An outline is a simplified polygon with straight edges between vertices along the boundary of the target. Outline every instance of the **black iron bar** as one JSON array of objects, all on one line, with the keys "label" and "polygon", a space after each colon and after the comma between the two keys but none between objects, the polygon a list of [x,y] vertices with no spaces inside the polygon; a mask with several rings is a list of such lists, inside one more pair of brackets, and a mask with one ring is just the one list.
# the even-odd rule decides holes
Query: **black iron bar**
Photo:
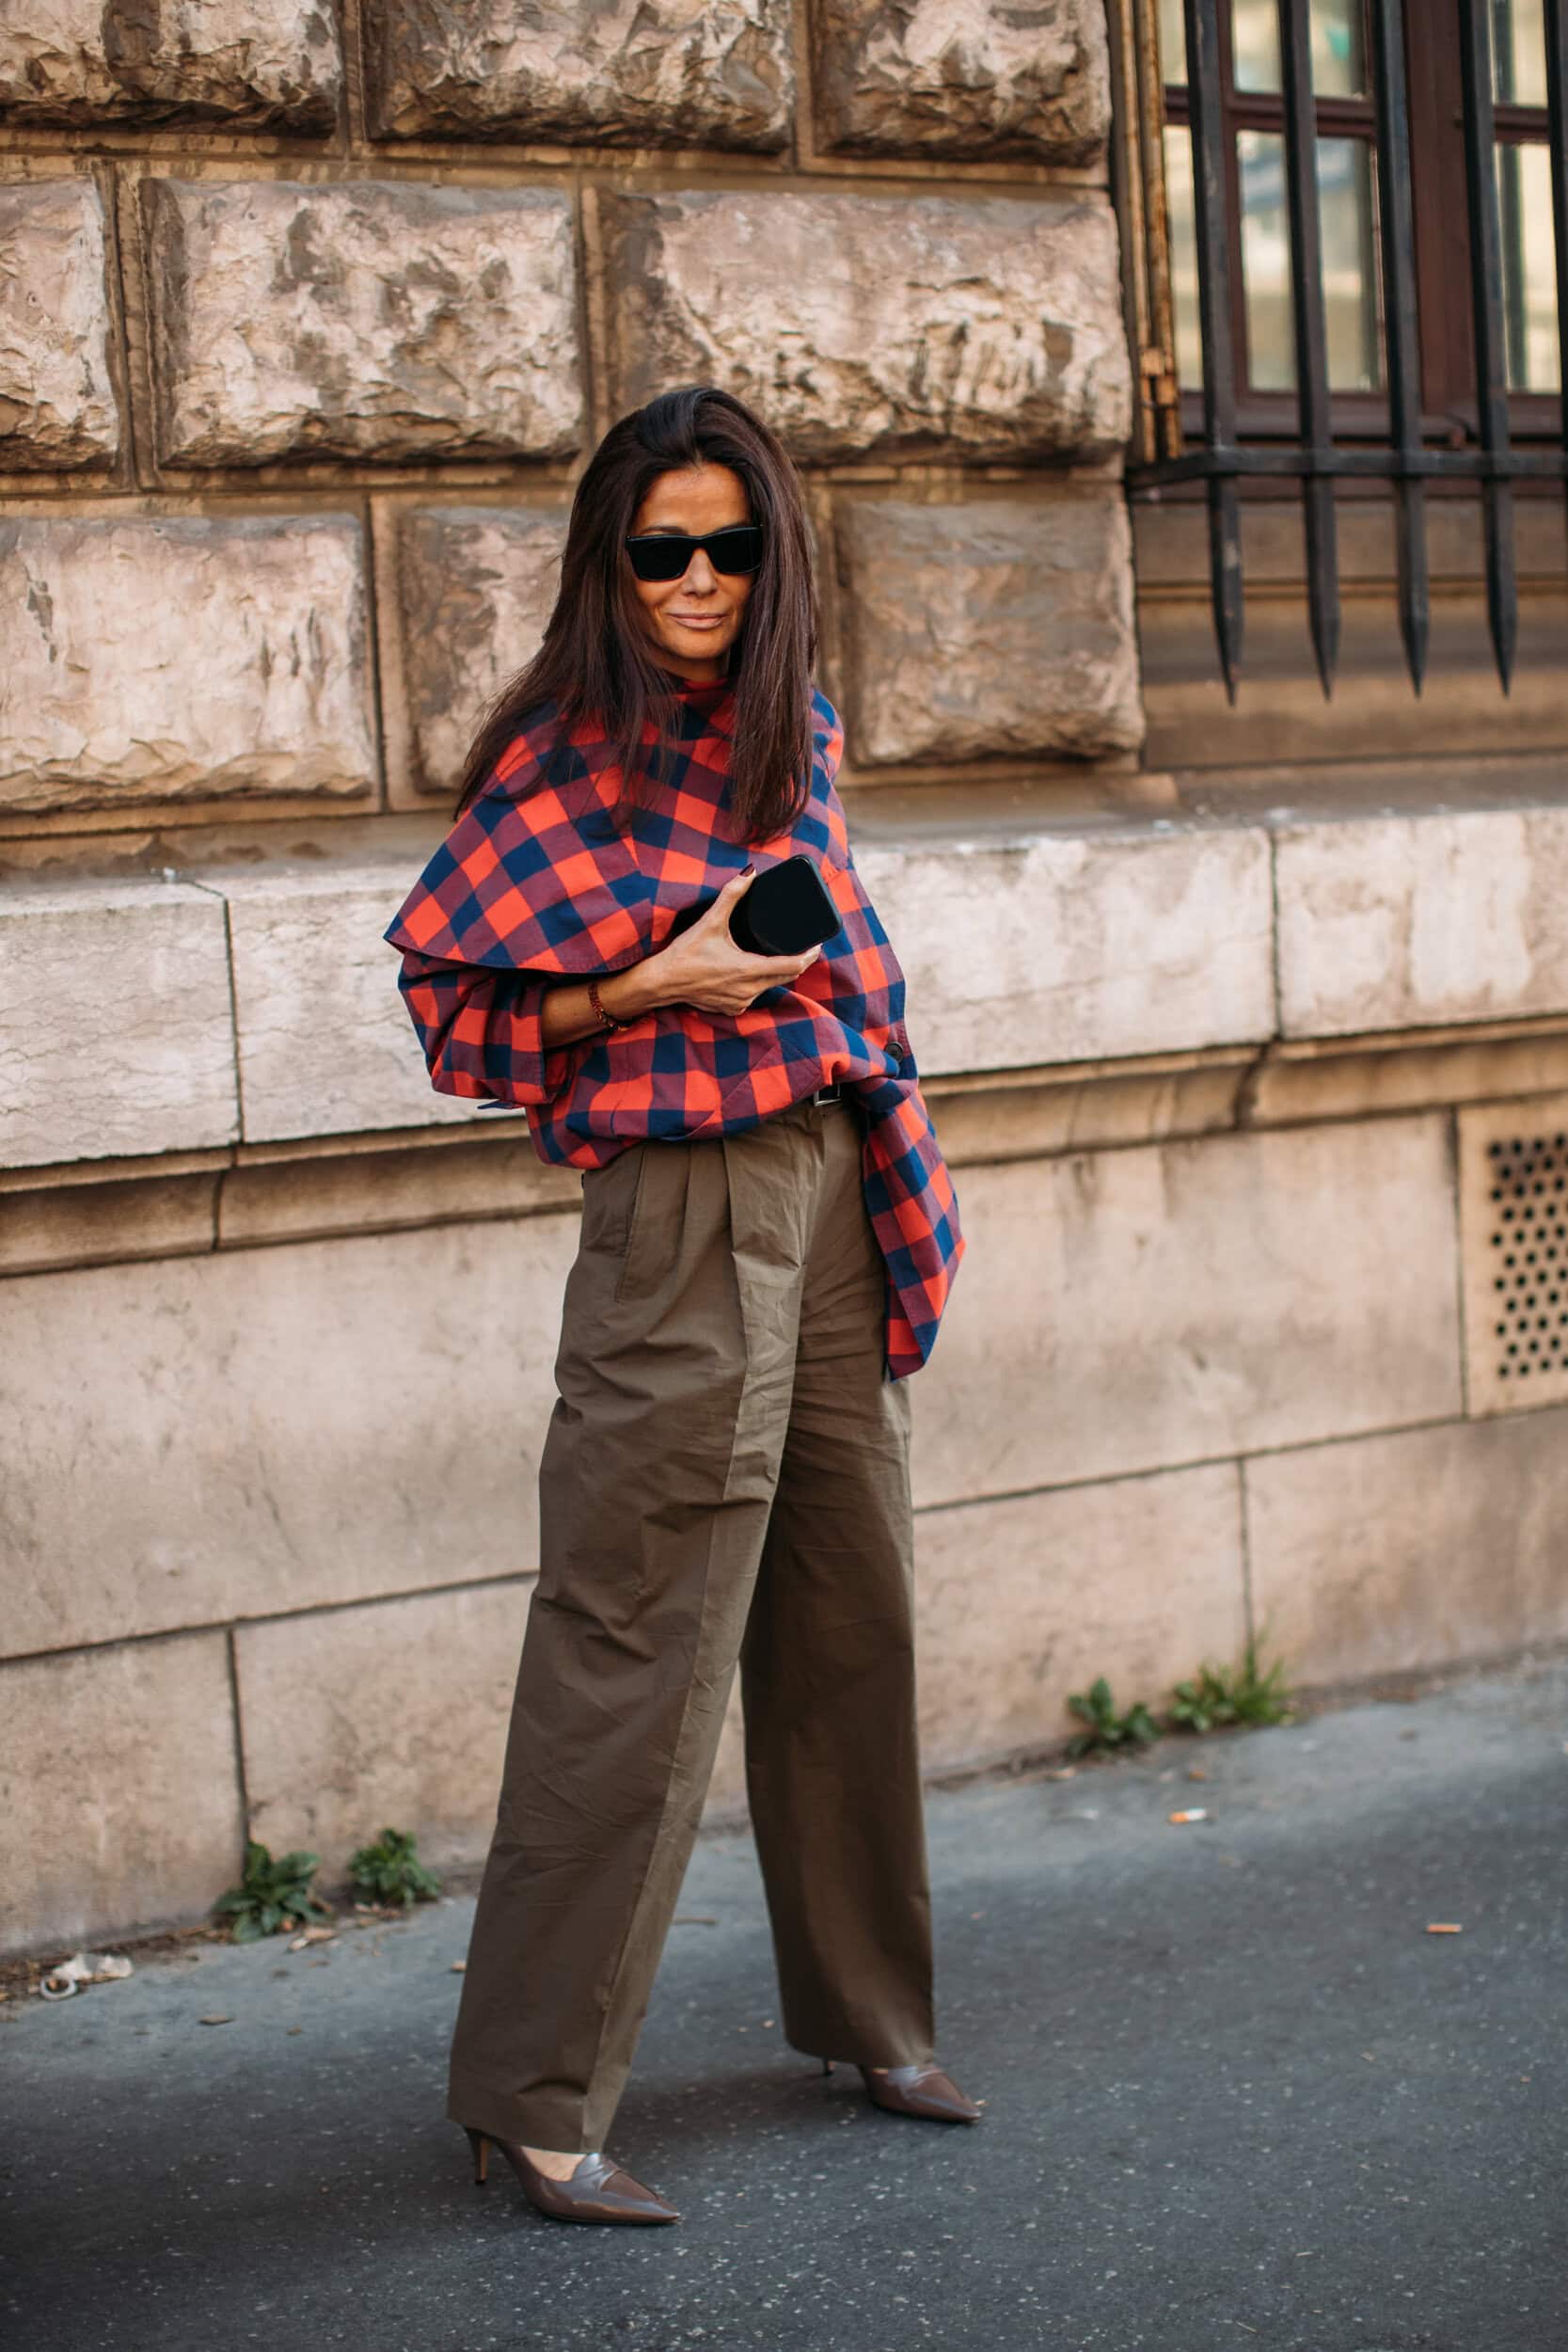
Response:
[{"label": "black iron bar", "polygon": [[1371,0],[1374,84],[1378,131],[1376,157],[1381,233],[1384,330],[1395,509],[1399,622],[1413,688],[1420,694],[1430,639],[1430,588],[1423,481],[1411,461],[1421,454],[1420,394],[1409,128],[1401,0]]},{"label": "black iron bar", "polygon": [[[1284,118],[1285,173],[1290,224],[1291,288],[1298,418],[1302,446],[1316,457],[1329,453],[1332,441],[1317,173],[1317,130],[1312,87],[1307,0],[1277,0]],[[1302,475],[1309,625],[1320,679],[1325,698],[1331,694],[1338,649],[1340,619],[1333,477],[1316,466]]]},{"label": "black iron bar", "polygon": [[[1225,129],[1222,117],[1218,0],[1183,0],[1187,47],[1204,405],[1206,452],[1223,455],[1236,452],[1237,419],[1226,180]],[[1212,609],[1220,663],[1228,701],[1235,701],[1243,642],[1243,576],[1239,495],[1233,469],[1219,469],[1207,475]]]},{"label": "black iron bar", "polygon": [[1394,452],[1380,448],[1339,448],[1323,454],[1288,447],[1249,447],[1220,453],[1191,449],[1179,459],[1128,469],[1129,486],[1137,491],[1227,472],[1234,475],[1294,478],[1310,471],[1377,480],[1396,479],[1399,469],[1425,480],[1445,478],[1467,482],[1568,479],[1568,452],[1560,448],[1516,450],[1495,455],[1474,449],[1429,449],[1413,453],[1402,466]]},{"label": "black iron bar", "polygon": [[[1488,0],[1458,0],[1472,295],[1472,328],[1479,437],[1482,452],[1496,457],[1509,451],[1500,247],[1490,56],[1486,12]],[[1506,475],[1490,469],[1481,476],[1488,619],[1498,674],[1505,694],[1510,687],[1517,633],[1517,605],[1512,487]]]},{"label": "black iron bar", "polygon": [[1568,448],[1568,0],[1544,0],[1544,8],[1556,267],[1556,285],[1563,442]]}]

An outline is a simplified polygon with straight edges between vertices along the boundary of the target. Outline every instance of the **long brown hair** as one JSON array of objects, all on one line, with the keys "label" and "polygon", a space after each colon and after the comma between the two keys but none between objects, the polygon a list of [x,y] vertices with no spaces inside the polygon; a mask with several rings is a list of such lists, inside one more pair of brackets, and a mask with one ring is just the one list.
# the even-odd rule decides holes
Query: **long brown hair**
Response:
[{"label": "long brown hair", "polygon": [[[714,386],[689,386],[667,391],[619,421],[599,444],[579,481],[571,509],[557,597],[539,650],[488,707],[466,760],[456,814],[483,788],[530,713],[549,703],[563,732],[591,714],[618,749],[623,781],[615,810],[617,824],[655,799],[677,729],[678,700],[642,628],[623,541],[649,487],[661,474],[707,463],[727,467],[740,478],[764,535],[764,561],[752,585],[728,669],[736,700],[728,792],[733,821],[742,840],[765,838],[794,821],[809,795],[812,674],[816,645],[817,610],[800,479],[778,437],[738,400]],[[651,717],[660,739],[650,762],[643,755],[642,732]]]}]

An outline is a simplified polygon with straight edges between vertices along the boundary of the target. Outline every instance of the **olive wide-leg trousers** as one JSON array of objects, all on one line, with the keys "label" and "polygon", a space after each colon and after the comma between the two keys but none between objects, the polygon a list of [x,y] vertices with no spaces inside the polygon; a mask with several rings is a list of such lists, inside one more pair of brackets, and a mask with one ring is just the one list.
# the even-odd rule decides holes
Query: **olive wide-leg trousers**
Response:
[{"label": "olive wide-leg trousers", "polygon": [[766,1890],[786,2040],[801,2051],[887,2066],[933,2056],[931,1925],[915,1712],[908,1384],[883,1375],[883,1267],[861,1190],[862,1114],[845,1101],[797,1104],[738,1134],[692,1142],[640,1141],[585,1178],[581,1243],[566,1288],[555,1404],[540,1467],[541,1567],[525,1630],[495,1829],[476,1911],[451,2051],[449,2116],[537,2148],[602,2149],[623,2090],[696,1831],[737,1664],[741,1675],[748,1800]]}]

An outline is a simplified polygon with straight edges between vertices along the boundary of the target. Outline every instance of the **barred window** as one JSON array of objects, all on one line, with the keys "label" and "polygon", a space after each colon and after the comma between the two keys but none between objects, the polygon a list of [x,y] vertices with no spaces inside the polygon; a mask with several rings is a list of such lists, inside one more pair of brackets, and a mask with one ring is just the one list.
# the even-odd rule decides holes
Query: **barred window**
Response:
[{"label": "barred window", "polygon": [[1210,516],[1211,591],[1220,667],[1232,700],[1243,664],[1243,612],[1239,500],[1248,486],[1283,477],[1300,482],[1310,632],[1323,693],[1331,691],[1340,650],[1336,485],[1377,485],[1395,503],[1400,628],[1410,678],[1419,692],[1430,648],[1426,490],[1461,484],[1482,506],[1487,623],[1502,690],[1513,675],[1518,610],[1513,541],[1515,495],[1560,497],[1565,474],[1564,336],[1568,316],[1568,155],[1563,124],[1568,0],[1429,0],[1408,19],[1401,0],[1117,0],[1123,144],[1120,198],[1133,267],[1130,294],[1143,399],[1132,495],[1201,482]]}]

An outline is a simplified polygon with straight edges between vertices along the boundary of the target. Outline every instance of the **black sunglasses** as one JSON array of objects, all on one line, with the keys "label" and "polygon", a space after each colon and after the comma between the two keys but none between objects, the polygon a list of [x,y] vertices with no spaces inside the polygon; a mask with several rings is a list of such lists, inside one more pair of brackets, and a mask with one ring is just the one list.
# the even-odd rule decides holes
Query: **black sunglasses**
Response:
[{"label": "black sunglasses", "polygon": [[705,553],[715,572],[728,576],[755,573],[763,562],[763,533],[760,525],[750,523],[721,528],[703,537],[673,532],[657,532],[626,538],[625,544],[635,576],[643,582],[672,582],[682,578],[699,548]]}]

